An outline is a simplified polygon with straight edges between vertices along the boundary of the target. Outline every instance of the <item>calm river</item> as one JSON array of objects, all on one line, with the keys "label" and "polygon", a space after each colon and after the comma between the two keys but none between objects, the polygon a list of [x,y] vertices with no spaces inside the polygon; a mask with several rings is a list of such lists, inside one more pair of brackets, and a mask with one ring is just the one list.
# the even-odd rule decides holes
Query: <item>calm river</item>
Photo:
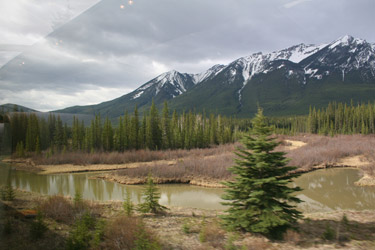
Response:
[{"label": "calm river", "polygon": [[[371,187],[358,187],[353,184],[360,178],[358,170],[352,169],[330,169],[326,170],[320,170],[304,174],[294,181],[298,185],[304,190],[298,194],[298,197],[304,201],[300,206],[303,211],[310,212],[353,209],[354,210],[375,209],[375,188]],[[13,186],[24,190],[51,195],[58,194],[74,196],[76,190],[82,193],[84,199],[105,201],[110,200],[122,200],[126,192],[130,193],[132,200],[136,203],[140,202],[142,186],[129,186],[91,178],[94,174],[70,174],[48,175],[39,175],[23,171],[16,171],[11,169],[11,167],[1,163],[0,166],[0,186],[6,184],[9,178]],[[167,185],[157,185],[160,189],[161,195],[160,203],[164,205],[198,208],[213,209],[223,209],[220,196],[223,194],[223,189],[198,187],[190,185],[169,184]]]}]

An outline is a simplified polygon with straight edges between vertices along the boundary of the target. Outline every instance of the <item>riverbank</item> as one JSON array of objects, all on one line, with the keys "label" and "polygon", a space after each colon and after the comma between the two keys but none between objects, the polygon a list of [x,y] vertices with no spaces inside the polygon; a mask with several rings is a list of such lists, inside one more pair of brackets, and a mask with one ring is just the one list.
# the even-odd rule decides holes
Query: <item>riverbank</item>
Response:
[{"label": "riverbank", "polygon": [[[156,215],[149,214],[143,215],[136,212],[133,218],[144,223],[146,234],[152,234],[154,239],[159,243],[162,249],[307,249],[371,249],[375,247],[375,233],[373,229],[375,225],[375,211],[338,211],[326,213],[316,213],[304,214],[304,218],[296,225],[298,232],[288,231],[283,241],[271,241],[260,235],[239,232],[235,233],[226,232],[220,225],[219,215],[223,213],[222,211],[174,207],[168,207],[166,214]],[[33,210],[51,200],[68,204],[73,202],[71,198],[51,198],[34,193],[16,190],[15,194],[16,198],[14,201],[0,201],[0,238],[0,249],[65,249],[68,239],[74,230],[74,223],[64,220],[55,219],[57,214],[46,213],[51,211],[57,213],[57,209],[42,208],[45,213],[43,220],[48,229],[42,238],[36,240],[31,237],[29,232],[34,219],[26,219],[19,214],[26,210]],[[120,231],[113,222],[119,222],[124,221],[124,211],[122,201],[100,202],[89,202],[85,201],[89,206],[96,221],[102,221],[104,225],[102,238],[96,247],[92,245],[89,249],[113,249],[115,242],[125,244],[124,240],[133,240],[123,236],[119,242],[120,232],[129,233],[132,229],[130,223]],[[4,234],[4,226],[10,221],[11,233]]]},{"label": "riverbank", "polygon": [[[21,160],[17,159],[10,160],[17,169],[37,172],[41,174],[52,174],[107,171],[98,177],[99,178],[124,184],[144,184],[149,173],[153,175],[157,183],[187,183],[207,187],[225,187],[221,182],[231,180],[232,176],[226,169],[234,164],[233,161],[236,155],[232,152],[241,144],[228,144],[207,149],[154,151],[137,151],[121,153],[109,153],[89,154],[69,153],[57,155],[47,159],[39,157],[32,159]],[[290,165],[299,166],[297,172],[304,173],[320,169],[349,167],[360,169],[364,176],[355,184],[365,186],[375,186],[375,136],[343,135],[332,137],[313,135],[301,135],[299,136],[278,136],[282,144],[276,149],[287,153],[287,157],[291,159]],[[84,164],[58,164],[57,163],[70,162],[87,162]],[[98,164],[87,164],[94,161]],[[55,162],[56,164],[41,164]],[[124,162],[116,164],[112,162]]]}]

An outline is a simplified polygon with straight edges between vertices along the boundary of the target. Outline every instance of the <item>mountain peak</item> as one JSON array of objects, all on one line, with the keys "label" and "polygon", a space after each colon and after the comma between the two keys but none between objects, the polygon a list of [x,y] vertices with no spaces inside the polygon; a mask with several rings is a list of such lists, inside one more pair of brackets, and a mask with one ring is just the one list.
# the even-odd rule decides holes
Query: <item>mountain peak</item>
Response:
[{"label": "mountain peak", "polygon": [[211,77],[215,76],[223,70],[226,66],[221,64],[217,64],[208,69],[208,70],[201,73],[191,75],[193,79],[194,84],[197,84],[204,81],[205,80]]},{"label": "mountain peak", "polygon": [[338,39],[339,40],[343,43],[347,43],[351,42],[354,38],[353,36],[349,35],[344,35],[344,36]]},{"label": "mountain peak", "polygon": [[360,44],[366,43],[367,42],[363,39],[357,38],[352,37],[354,36],[349,35],[345,35],[332,42],[329,46],[330,49],[336,48],[335,47],[340,45],[341,46],[349,46],[353,44],[359,45]]},{"label": "mountain peak", "polygon": [[[218,110],[224,114],[245,116],[256,110],[257,105],[264,105],[266,111],[279,115],[289,113],[288,109],[308,110],[309,105],[316,103],[320,104],[327,101],[326,96],[338,97],[331,100],[349,101],[356,97],[355,101],[373,101],[375,94],[375,43],[369,43],[363,40],[346,35],[330,43],[318,45],[300,43],[291,47],[269,53],[257,53],[237,59],[225,66],[218,64],[199,74],[181,73],[175,70],[171,70],[156,77],[132,92],[112,101],[87,107],[75,107],[64,110],[65,114],[69,112],[78,113],[81,109],[88,114],[110,112],[113,117],[120,116],[125,109],[130,110],[136,105],[140,108],[148,108],[154,98],[156,105],[161,105],[164,100],[170,101],[172,108],[180,111],[192,109],[213,111]],[[320,93],[325,93],[321,98]],[[341,82],[345,82],[344,86]]]}]

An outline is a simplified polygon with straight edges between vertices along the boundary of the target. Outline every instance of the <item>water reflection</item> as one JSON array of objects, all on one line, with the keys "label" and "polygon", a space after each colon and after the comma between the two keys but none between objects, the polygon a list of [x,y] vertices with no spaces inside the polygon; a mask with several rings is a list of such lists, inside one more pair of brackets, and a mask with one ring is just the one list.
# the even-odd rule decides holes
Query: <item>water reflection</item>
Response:
[{"label": "water reflection", "polygon": [[375,209],[375,187],[359,187],[354,185],[354,182],[360,178],[358,169],[328,169],[326,170],[321,170],[302,175],[294,182],[304,189],[299,196],[302,199],[306,201],[305,204],[300,204],[304,209],[310,211],[322,210],[326,211],[333,210],[354,209],[356,210]]},{"label": "water reflection", "polygon": [[[354,169],[331,169],[327,170],[321,170],[305,174],[298,178],[294,183],[305,189],[297,195],[305,202],[299,206],[303,211],[324,211],[348,209],[362,210],[375,208],[375,188],[354,186],[353,183],[359,179],[358,171]],[[20,171],[11,170],[8,165],[0,164],[0,185],[5,185],[9,179],[14,187],[38,193],[51,195],[58,194],[73,196],[77,190],[82,193],[84,199],[104,201],[109,200],[123,200],[127,192],[129,194],[133,202],[138,203],[141,201],[142,186],[128,186],[110,182],[89,178],[96,174],[73,174],[51,175],[46,176]],[[213,209],[223,209],[220,196],[224,193],[222,189],[207,188],[185,185],[159,185],[161,193],[160,203],[164,205]]]}]

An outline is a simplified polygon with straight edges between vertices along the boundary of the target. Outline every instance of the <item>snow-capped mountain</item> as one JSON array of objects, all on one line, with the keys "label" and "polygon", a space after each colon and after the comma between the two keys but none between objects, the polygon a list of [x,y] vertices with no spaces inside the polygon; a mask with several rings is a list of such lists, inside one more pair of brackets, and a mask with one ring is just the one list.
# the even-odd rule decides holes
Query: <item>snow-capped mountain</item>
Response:
[{"label": "snow-capped mountain", "polygon": [[143,85],[135,91],[135,93],[132,98],[135,99],[139,98],[143,95],[150,95],[156,97],[161,91],[165,94],[170,96],[173,98],[185,92],[195,84],[194,78],[189,74],[184,73],[180,73],[174,70],[167,72],[162,74]]},{"label": "snow-capped mountain", "polygon": [[184,93],[196,84],[200,83],[217,75],[225,66],[223,65],[215,65],[204,72],[197,74],[193,74],[181,73],[174,70],[164,73],[146,83],[133,92],[133,99],[137,99],[143,95],[150,95],[154,98],[158,96],[161,90],[167,99],[174,98]]},{"label": "snow-capped mountain", "polygon": [[[375,101],[375,45],[362,40],[346,35],[330,43],[319,45],[310,45],[300,44],[282,50],[264,54],[260,52],[240,58],[227,65],[216,65],[201,73],[197,74],[181,73],[174,70],[164,73],[144,84],[133,92],[109,102],[92,106],[85,112],[91,112],[111,113],[116,116],[122,113],[124,109],[131,110],[136,105],[140,107],[148,107],[153,99],[159,105],[166,100],[170,102],[170,106],[179,110],[187,110],[191,109],[213,111],[229,115],[249,116],[256,111],[256,107],[260,105],[270,114],[282,115],[287,114],[302,114],[308,112],[308,106],[317,104],[323,106],[332,101]],[[116,112],[110,109],[114,103],[117,105]],[[64,112],[73,111],[68,108]]]},{"label": "snow-capped mountain", "polygon": [[[365,40],[356,38],[347,35],[329,44],[315,45],[308,45],[300,44],[280,51],[276,51],[268,54],[257,53],[246,57],[241,58],[233,62],[229,65],[228,82],[231,83],[238,72],[243,76],[244,84],[255,75],[260,74],[265,74],[285,66],[281,61],[284,60],[294,63],[303,68],[304,75],[309,78],[313,77],[320,80],[331,73],[327,69],[329,68],[334,71],[338,70],[344,74],[356,70],[362,70],[369,71],[370,75],[364,74],[363,77],[367,79],[375,77],[375,45],[366,42]],[[296,73],[291,70],[288,74],[290,75]],[[278,65],[277,61],[282,64]],[[343,81],[345,80],[343,76]]]},{"label": "snow-capped mountain", "polygon": [[351,37],[347,35],[331,43],[318,53],[301,63],[309,77],[316,77],[317,79],[321,79],[325,76],[330,75],[331,72],[338,71],[342,73],[342,81],[346,81],[344,76],[354,71],[359,71],[361,80],[364,81],[372,81],[375,77],[375,53],[374,44],[367,43],[365,40]]}]

